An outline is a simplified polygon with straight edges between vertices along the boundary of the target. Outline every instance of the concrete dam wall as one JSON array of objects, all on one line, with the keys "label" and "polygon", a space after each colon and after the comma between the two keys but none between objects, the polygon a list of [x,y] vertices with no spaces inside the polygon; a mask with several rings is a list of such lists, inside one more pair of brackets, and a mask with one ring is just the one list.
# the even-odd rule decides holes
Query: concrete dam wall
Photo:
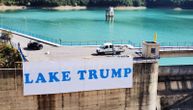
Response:
[{"label": "concrete dam wall", "polygon": [[[148,110],[152,110],[156,108],[157,85],[158,67],[158,63],[137,63],[133,65],[134,72],[133,73],[133,87],[129,89],[130,88],[124,89],[119,89],[103,90],[91,91],[79,92],[59,94],[45,95],[23,96],[23,83],[22,78],[23,80],[22,70],[17,69],[15,70],[0,70],[0,109],[3,110],[92,110]],[[37,87],[33,89],[38,89]]]},{"label": "concrete dam wall", "polygon": [[159,75],[158,82],[159,80],[158,87],[158,94],[160,98],[161,109],[164,110],[192,110],[193,106],[193,65],[181,65],[177,66],[167,66],[159,67]]}]

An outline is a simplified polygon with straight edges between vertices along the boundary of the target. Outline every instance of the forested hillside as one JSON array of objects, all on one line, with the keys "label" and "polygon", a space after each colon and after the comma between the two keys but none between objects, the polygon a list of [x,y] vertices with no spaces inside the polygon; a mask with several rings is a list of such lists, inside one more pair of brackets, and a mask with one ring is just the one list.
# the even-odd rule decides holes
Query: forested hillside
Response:
[{"label": "forested hillside", "polygon": [[146,0],[146,6],[149,7],[174,7],[189,8],[193,8],[193,0]]},{"label": "forested hillside", "polygon": [[8,5],[23,5],[35,7],[48,6],[59,6],[64,5],[77,6],[85,6],[96,7],[113,6],[138,6],[155,7],[176,7],[189,8],[193,8],[193,0],[0,0],[1,4]]},{"label": "forested hillside", "polygon": [[140,6],[145,4],[144,0],[0,0],[1,2],[2,3],[6,5],[22,5],[39,6],[57,6],[64,5],[77,6],[75,5],[82,6],[94,6],[98,7],[111,6]]}]

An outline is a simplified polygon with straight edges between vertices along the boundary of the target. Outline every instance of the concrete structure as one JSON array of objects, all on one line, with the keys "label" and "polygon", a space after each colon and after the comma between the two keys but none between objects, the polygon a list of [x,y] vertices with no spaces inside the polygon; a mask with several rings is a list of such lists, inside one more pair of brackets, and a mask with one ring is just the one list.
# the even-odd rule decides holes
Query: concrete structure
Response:
[{"label": "concrete structure", "polygon": [[106,21],[114,21],[114,8],[113,7],[109,7],[106,11],[105,15],[106,19]]},{"label": "concrete structure", "polygon": [[[0,70],[0,98],[1,96],[0,105],[0,109],[3,110],[92,110],[148,110],[155,110],[156,104],[157,93],[157,89],[155,85],[157,85],[158,65],[155,60],[150,63],[135,63],[134,65],[133,84],[133,88],[129,89],[118,89],[104,90],[90,91],[70,93],[61,94],[45,95],[27,96],[23,96],[22,69],[18,70],[18,69],[9,70],[3,69]],[[33,89],[38,89],[37,87]]]},{"label": "concrete structure", "polygon": [[[23,87],[22,80],[23,78],[22,73],[22,69],[20,70],[15,69],[11,70],[3,70],[5,69],[0,70],[0,93],[1,101],[0,99],[1,110],[78,110],[76,109],[83,110],[92,110],[90,109],[99,110],[156,110],[157,90],[158,64],[157,59],[146,60],[148,59],[134,59],[133,72],[133,87],[130,89],[116,89],[106,90],[90,91],[70,93],[60,94],[47,95],[23,96]],[[103,59],[107,57],[111,57],[113,61],[113,57],[130,57],[130,56],[134,57],[139,56],[135,52],[135,50],[130,50],[126,49],[126,51],[121,55],[116,55],[98,56],[95,54],[96,46],[85,47],[77,46],[63,46],[57,47],[50,45],[44,44],[44,49],[37,51],[31,51],[26,48],[27,44],[30,40],[30,39],[22,37],[18,35],[14,35],[12,41],[17,45],[19,42],[22,50],[28,61],[46,61],[50,60],[55,61],[61,61],[67,59],[72,59],[76,57],[88,59],[92,59],[93,57],[97,57]],[[37,87],[33,89],[38,89]]]},{"label": "concrete structure", "polygon": [[193,96],[192,92],[193,90],[193,65],[178,65],[176,66],[167,66],[159,67],[158,93],[160,99],[161,109],[164,110],[192,110],[193,106]]},{"label": "concrete structure", "polygon": [[189,57],[193,56],[193,47],[183,47],[185,48],[181,47],[177,47],[175,48],[169,47],[171,48],[165,49],[160,50],[160,57]]},{"label": "concrete structure", "polygon": [[[160,82],[158,85],[158,66],[157,55],[159,52],[159,45],[152,43],[147,43],[144,49],[144,57],[142,57],[140,53],[136,53],[136,49],[128,49],[127,47],[123,47],[127,50],[122,54],[117,56],[113,55],[101,56],[96,56],[95,51],[96,47],[94,46],[87,47],[75,46],[63,46],[57,47],[45,44],[43,49],[38,51],[33,51],[26,49],[27,44],[30,40],[28,38],[24,38],[18,35],[14,35],[12,41],[16,44],[19,42],[26,57],[30,61],[45,61],[50,60],[55,61],[59,61],[76,57],[88,59],[92,59],[94,57],[99,57],[104,60],[107,57],[111,57],[113,61],[113,57],[134,57],[134,61],[133,70],[134,68],[133,77],[133,88],[129,89],[119,89],[103,90],[91,91],[79,92],[60,94],[47,95],[23,96],[23,87],[22,80],[23,78],[22,73],[22,69],[0,69],[0,98],[1,96],[0,105],[0,109],[3,110],[78,110],[115,110],[155,110],[156,108],[160,108],[159,103],[159,99],[162,104],[163,101],[157,97],[157,84],[160,89]],[[156,47],[155,54],[152,54],[151,49]],[[168,70],[167,68],[162,70]],[[162,54],[164,55],[164,50]],[[33,89],[38,89],[37,87]],[[71,51],[76,50],[78,51]]]},{"label": "concrete structure", "polygon": [[146,58],[159,58],[159,54],[160,46],[158,43],[151,41],[145,41],[143,42],[142,51],[142,56]]},{"label": "concrete structure", "polygon": [[[3,110],[78,110],[76,109],[84,110],[88,110],[92,109],[97,110],[151,110],[149,103],[153,106],[152,102],[149,99],[151,94],[153,94],[153,90],[149,91],[151,87],[149,84],[150,80],[150,73],[154,74],[155,69],[153,68],[158,66],[157,63],[135,63],[134,66],[134,83],[133,81],[134,87],[131,89],[118,89],[108,90],[92,91],[71,93],[61,94],[47,95],[27,96],[23,97],[22,69],[0,69],[0,98],[1,96],[0,105],[0,109]],[[180,65],[178,66],[167,66],[159,67],[159,74],[158,87],[155,89],[158,91],[157,102],[157,107],[160,104],[162,110],[170,109],[179,110],[177,109],[191,110],[193,107],[192,105],[193,101],[192,93],[193,89],[193,65]],[[154,99],[154,105],[156,102]]]}]

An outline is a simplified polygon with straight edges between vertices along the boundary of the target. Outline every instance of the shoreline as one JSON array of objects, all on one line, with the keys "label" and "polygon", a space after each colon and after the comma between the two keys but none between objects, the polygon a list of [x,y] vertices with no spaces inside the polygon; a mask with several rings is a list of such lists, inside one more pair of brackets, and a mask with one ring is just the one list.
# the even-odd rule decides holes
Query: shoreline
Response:
[{"label": "shoreline", "polygon": [[9,6],[1,5],[0,7],[0,11],[9,11],[22,10],[27,9],[27,7],[25,6]]},{"label": "shoreline", "polygon": [[137,7],[131,6],[117,6],[119,7],[114,7],[115,10],[142,10],[147,9],[147,7],[141,6]]},{"label": "shoreline", "polygon": [[[19,6],[14,5],[8,6],[4,5],[0,5],[0,12],[9,11],[25,10],[30,9],[37,9],[50,10],[63,11],[68,10],[66,11],[71,10],[94,10],[101,9],[105,9],[108,7],[95,7],[79,6],[64,6],[48,7],[35,7]],[[148,7],[142,6],[137,7],[133,6],[118,6],[113,8],[115,9],[113,10],[143,10],[148,9]],[[172,9],[176,11],[186,10],[186,9],[179,7],[169,7],[165,9]],[[162,7],[156,7],[159,9]]]},{"label": "shoreline", "polygon": [[[56,7],[39,7],[39,8],[40,9],[51,10],[56,10],[60,11],[67,10],[80,10],[95,9],[101,9],[106,7],[94,7],[78,6],[58,6]],[[0,11],[11,11],[22,10],[31,9],[35,8],[34,9],[39,9],[38,8],[35,7],[18,6],[7,6],[4,5],[0,6]],[[115,10],[143,10],[147,8],[145,7],[139,7],[127,6],[129,7],[125,6],[117,6],[119,7],[114,7]]]}]

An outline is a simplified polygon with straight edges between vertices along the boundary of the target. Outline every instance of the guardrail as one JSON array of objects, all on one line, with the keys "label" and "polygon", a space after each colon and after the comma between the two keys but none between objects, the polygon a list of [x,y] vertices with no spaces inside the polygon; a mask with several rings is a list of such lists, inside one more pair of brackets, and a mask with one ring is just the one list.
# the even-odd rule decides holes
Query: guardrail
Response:
[{"label": "guardrail", "polygon": [[187,41],[183,41],[181,42],[160,42],[160,46],[167,46],[171,47],[174,46],[179,47],[184,46],[188,47],[186,46],[193,46],[193,42]]},{"label": "guardrail", "polygon": [[126,44],[133,45],[134,43],[129,40],[109,40],[97,41],[99,40],[95,41],[68,41],[58,38],[60,39],[57,39],[53,38],[40,35],[29,32],[28,32],[14,28],[10,26],[0,25],[0,28],[7,30],[13,31],[15,32],[22,33],[22,35],[30,36],[41,39],[52,42],[53,43],[54,43],[67,46],[79,46],[94,45],[100,45],[106,42],[112,42],[114,44]]},{"label": "guardrail", "polygon": [[21,48],[19,43],[17,44],[13,42],[11,42],[11,45],[16,49],[17,49],[20,55],[23,62],[24,62],[28,61],[23,53],[22,49]]},{"label": "guardrail", "polygon": [[[171,47],[173,48],[174,46],[176,48],[177,47],[181,48],[186,47],[190,47],[190,49],[193,45],[193,42],[187,41],[183,41],[181,42],[158,42],[160,45],[160,47],[166,47],[164,48]],[[142,47],[142,43],[132,43],[134,47]]]},{"label": "guardrail", "polygon": [[22,51],[19,43],[18,44],[18,50],[19,52],[23,62],[27,62],[28,61],[24,55]]},{"label": "guardrail", "polygon": [[179,50],[193,50],[193,46],[161,46],[160,49],[162,51],[166,51]]},{"label": "guardrail", "polygon": [[23,37],[25,35],[26,36],[30,36],[37,39],[41,39],[45,41],[52,42],[53,43],[60,44],[61,39],[60,41],[60,39],[56,39],[49,37],[41,35],[40,35],[33,33],[21,30],[14,28],[10,26],[0,25],[0,29],[1,28],[5,30],[13,31],[19,33],[21,33]]},{"label": "guardrail", "polygon": [[[0,25],[0,28],[8,30],[13,31],[24,34],[28,36],[31,36],[38,39],[38,38],[43,40],[58,44],[66,46],[84,46],[97,45],[101,45],[106,42],[110,42],[114,44],[122,44],[131,45],[135,47],[140,48],[142,47],[142,43],[135,43],[129,40],[106,40],[98,41],[100,40],[90,41],[67,41],[63,39],[58,39],[49,37],[36,34],[29,32],[28,32],[14,28],[10,26]],[[182,46],[191,47],[193,46],[193,42],[188,41],[185,41],[181,42],[161,42],[159,43],[161,47],[179,47],[180,50]]]},{"label": "guardrail", "polygon": [[88,46],[97,45],[101,45],[107,42],[110,42],[114,44],[130,45],[131,45],[135,44],[133,43],[129,40],[102,40],[100,41],[61,41],[61,45],[72,46]]}]

